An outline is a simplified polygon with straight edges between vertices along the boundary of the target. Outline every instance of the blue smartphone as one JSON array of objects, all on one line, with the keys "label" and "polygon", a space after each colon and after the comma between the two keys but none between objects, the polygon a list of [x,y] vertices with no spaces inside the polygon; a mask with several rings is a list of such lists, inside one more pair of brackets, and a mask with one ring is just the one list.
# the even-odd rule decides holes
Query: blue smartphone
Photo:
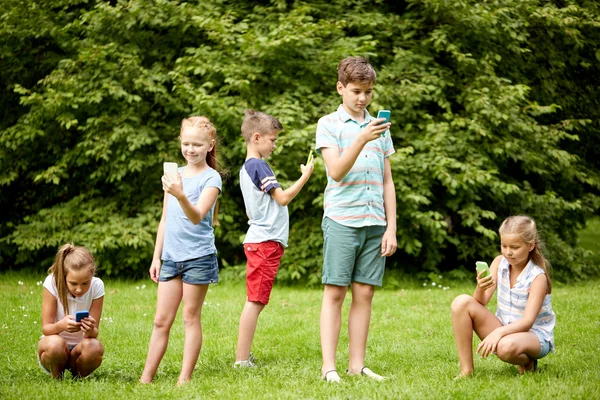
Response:
[{"label": "blue smartphone", "polygon": [[[385,121],[380,123],[379,125],[390,122],[389,121],[391,116],[391,112],[388,110],[380,110],[377,115],[377,118],[385,118]],[[385,131],[383,134],[382,132],[382,136],[385,136]]]},{"label": "blue smartphone", "polygon": [[89,311],[85,310],[81,311],[77,311],[75,315],[75,318],[76,322],[80,322],[85,318],[89,317]]}]

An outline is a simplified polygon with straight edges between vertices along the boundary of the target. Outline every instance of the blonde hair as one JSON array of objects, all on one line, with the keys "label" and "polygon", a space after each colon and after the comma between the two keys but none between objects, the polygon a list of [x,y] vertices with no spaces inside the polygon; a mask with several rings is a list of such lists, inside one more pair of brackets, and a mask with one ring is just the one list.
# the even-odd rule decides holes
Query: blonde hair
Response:
[{"label": "blonde hair", "polygon": [[529,259],[544,270],[546,276],[548,288],[548,293],[551,293],[552,286],[549,274],[550,262],[543,256],[544,244],[539,237],[535,221],[530,217],[522,215],[515,216],[510,216],[503,221],[499,229],[500,235],[517,235],[525,242],[529,244],[533,243],[534,247],[529,254]]},{"label": "blonde hair", "polygon": [[[217,140],[216,129],[212,123],[207,117],[201,116],[191,116],[182,120],[181,124],[180,133],[183,132],[183,129],[188,127],[195,128],[207,134],[208,138],[213,141],[213,147],[210,152],[207,153],[206,160],[208,166],[220,173],[220,167],[217,158]],[[218,226],[218,201],[216,201],[213,215],[212,226]]]},{"label": "blonde hair", "polygon": [[66,281],[67,274],[71,271],[89,270],[93,277],[96,273],[96,265],[93,257],[89,250],[84,247],[76,246],[70,242],[60,247],[55,257],[54,262],[48,271],[53,276],[59,299],[65,311],[65,315],[69,315],[69,310],[67,298],[68,293],[68,289]]},{"label": "blonde hair", "polygon": [[337,68],[338,72],[338,80],[344,87],[349,83],[358,83],[362,84],[369,83],[376,83],[376,72],[370,63],[363,57],[354,57],[350,56],[340,61]]},{"label": "blonde hair", "polygon": [[275,131],[279,132],[284,128],[280,121],[266,113],[250,109],[246,109],[245,112],[245,116],[241,128],[241,134],[248,143],[251,139],[252,134],[257,133],[263,135],[271,133]]}]

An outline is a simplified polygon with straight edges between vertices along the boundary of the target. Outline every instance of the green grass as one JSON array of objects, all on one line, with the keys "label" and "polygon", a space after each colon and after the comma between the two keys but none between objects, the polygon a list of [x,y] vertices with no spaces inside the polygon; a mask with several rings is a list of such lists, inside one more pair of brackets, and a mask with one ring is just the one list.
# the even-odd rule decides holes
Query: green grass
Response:
[{"label": "green grass", "polygon": [[[248,370],[232,370],[237,338],[237,326],[245,295],[243,284],[221,284],[211,287],[203,313],[204,342],[200,358],[191,383],[181,388],[174,387],[182,360],[183,332],[180,314],[174,324],[168,349],[153,385],[137,385],[145,359],[155,309],[156,291],[152,281],[128,282],[105,280],[106,294],[100,337],[105,346],[104,363],[94,374],[83,380],[54,381],[42,372],[37,364],[35,353],[40,333],[40,307],[43,276],[8,273],[0,275],[0,399],[47,399],[202,398],[353,399],[376,398],[462,398],[467,399],[600,398],[600,287],[597,281],[575,286],[559,286],[554,291],[553,305],[557,315],[556,352],[541,360],[539,373],[518,376],[516,367],[508,365],[493,357],[486,359],[476,358],[474,377],[456,382],[452,379],[459,371],[450,323],[449,306],[455,295],[473,292],[472,283],[452,284],[447,291],[431,285],[393,290],[381,289],[376,292],[367,356],[367,365],[390,378],[384,382],[375,382],[363,378],[342,376],[342,384],[328,384],[320,380],[319,318],[321,290],[275,286],[270,304],[261,316],[253,350],[260,363],[260,368]],[[338,353],[338,371],[344,372],[347,361],[347,335],[343,328]],[[344,317],[345,326],[348,307],[346,303]]]},{"label": "green grass", "polygon": [[600,263],[600,218],[594,218],[587,221],[587,225],[586,228],[579,232],[578,237],[579,246],[585,249],[593,252],[593,260]]}]

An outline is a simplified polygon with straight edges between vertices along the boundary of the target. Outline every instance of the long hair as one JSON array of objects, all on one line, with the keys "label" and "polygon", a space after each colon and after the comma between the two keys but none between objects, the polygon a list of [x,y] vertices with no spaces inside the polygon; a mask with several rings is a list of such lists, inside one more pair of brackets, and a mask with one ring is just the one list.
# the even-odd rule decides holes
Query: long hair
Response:
[{"label": "long hair", "polygon": [[500,235],[517,235],[525,242],[529,244],[534,243],[534,248],[529,252],[529,257],[533,262],[544,270],[547,281],[548,289],[548,293],[551,293],[552,286],[549,274],[550,262],[543,256],[544,248],[544,242],[540,239],[535,222],[531,217],[520,215],[516,216],[510,216],[504,220],[499,229]]},{"label": "long hair", "polygon": [[[196,128],[206,133],[213,142],[213,148],[207,153],[206,160],[208,166],[221,174],[221,169],[217,157],[217,141],[216,129],[212,123],[207,117],[201,116],[192,116],[182,120],[180,132],[182,132],[184,128],[189,127]],[[212,223],[213,226],[218,226],[218,200],[215,204]]]},{"label": "long hair", "polygon": [[69,310],[67,298],[68,290],[66,279],[68,272],[73,271],[79,271],[87,269],[94,275],[96,271],[96,266],[94,259],[89,250],[84,247],[76,246],[70,242],[60,247],[55,257],[54,262],[47,272],[53,274],[54,282],[58,293],[59,299],[65,311],[65,315],[69,315]]}]

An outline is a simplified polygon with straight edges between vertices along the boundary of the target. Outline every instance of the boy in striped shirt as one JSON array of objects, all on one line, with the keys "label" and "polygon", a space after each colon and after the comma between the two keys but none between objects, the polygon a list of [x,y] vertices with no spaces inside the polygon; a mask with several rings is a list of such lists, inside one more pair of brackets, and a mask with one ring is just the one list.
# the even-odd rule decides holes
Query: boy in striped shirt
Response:
[{"label": "boy in striped shirt", "polygon": [[349,333],[349,375],[364,375],[377,380],[385,379],[364,365],[374,286],[381,286],[385,265],[385,257],[393,254],[397,249],[396,230],[396,199],[389,158],[395,151],[389,133],[390,124],[383,119],[376,119],[369,114],[367,107],[371,100],[376,77],[373,67],[363,57],[347,57],[339,63],[337,89],[342,98],[342,103],[334,113],[322,117],[318,122],[316,138],[316,151],[323,156],[326,167],[328,181],[324,196],[324,216],[322,224],[324,235],[324,260],[322,276],[324,291],[320,321],[321,344],[323,361],[322,376],[326,381],[337,382],[341,379],[336,371],[335,358],[341,325],[341,308],[349,285],[352,293],[352,302],[348,319]]}]

